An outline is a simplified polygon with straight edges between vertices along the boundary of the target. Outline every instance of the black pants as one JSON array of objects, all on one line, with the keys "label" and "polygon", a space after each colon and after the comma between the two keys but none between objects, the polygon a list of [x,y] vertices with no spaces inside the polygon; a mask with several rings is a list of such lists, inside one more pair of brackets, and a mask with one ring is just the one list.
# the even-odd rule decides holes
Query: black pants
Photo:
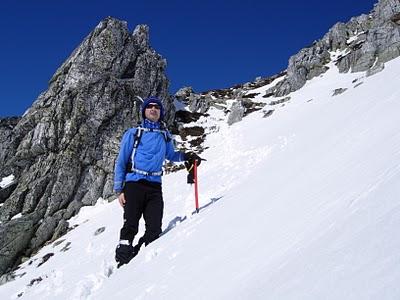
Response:
[{"label": "black pants", "polygon": [[144,236],[140,238],[138,244],[142,245],[144,243],[147,245],[159,237],[161,233],[163,210],[164,205],[162,195],[161,184],[141,180],[137,182],[126,182],[124,189],[124,191],[126,202],[124,208],[124,224],[120,232],[120,240],[128,240],[131,245],[136,234],[138,233],[139,221],[142,215],[143,215],[145,222],[145,232]]}]

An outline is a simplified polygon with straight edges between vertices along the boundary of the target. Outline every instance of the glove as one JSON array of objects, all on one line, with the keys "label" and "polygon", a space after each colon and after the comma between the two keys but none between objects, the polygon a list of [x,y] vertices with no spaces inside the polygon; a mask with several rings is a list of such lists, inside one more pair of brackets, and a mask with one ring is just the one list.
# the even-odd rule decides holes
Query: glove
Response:
[{"label": "glove", "polygon": [[137,253],[132,245],[129,245],[119,244],[116,249],[115,253],[115,260],[121,265],[129,263],[129,262],[132,258],[136,256]]},{"label": "glove", "polygon": [[187,178],[187,182],[188,184],[192,184],[195,183],[194,176],[194,165],[191,163],[187,161],[186,163],[185,161],[185,166],[188,172]]},{"label": "glove", "polygon": [[195,160],[197,162],[197,166],[199,166],[201,162],[202,159],[197,154],[193,152],[188,152],[184,154],[184,160],[190,163],[191,165],[194,164]]},{"label": "glove", "polygon": [[202,160],[196,153],[192,152],[188,152],[184,154],[185,166],[188,172],[189,172],[187,176],[187,182],[188,184],[192,184],[195,183],[194,172],[194,162],[198,163],[197,164],[197,166],[199,166]]}]

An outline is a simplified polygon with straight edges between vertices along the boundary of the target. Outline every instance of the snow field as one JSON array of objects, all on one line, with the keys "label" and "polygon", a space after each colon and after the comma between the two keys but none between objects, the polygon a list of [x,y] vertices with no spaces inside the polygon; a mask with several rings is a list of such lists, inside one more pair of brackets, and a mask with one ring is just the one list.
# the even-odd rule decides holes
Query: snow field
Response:
[{"label": "snow field", "polygon": [[[289,95],[291,99],[283,105],[267,105],[263,110],[274,109],[274,113],[265,119],[262,111],[252,113],[240,122],[228,127],[216,111],[210,126],[218,125],[218,132],[208,135],[205,145],[209,147],[201,156],[207,159],[199,168],[199,185],[201,213],[192,215],[194,208],[193,187],[187,186],[185,170],[165,177],[163,186],[165,206],[164,223],[165,234],[140,252],[131,263],[117,270],[113,261],[119,230],[122,224],[122,210],[116,201],[109,203],[100,200],[96,206],[84,209],[69,224],[79,226],[57,241],[45,247],[15,273],[25,275],[0,287],[0,299],[189,299],[396,299],[400,298],[399,239],[397,231],[400,225],[400,135],[398,118],[400,93],[398,86],[400,78],[400,58],[386,64],[383,71],[369,78],[363,73],[340,74],[332,64],[325,74],[311,80],[301,89]],[[47,253],[55,253],[46,262],[38,266]],[[333,90],[347,88],[342,94],[333,97]]]}]

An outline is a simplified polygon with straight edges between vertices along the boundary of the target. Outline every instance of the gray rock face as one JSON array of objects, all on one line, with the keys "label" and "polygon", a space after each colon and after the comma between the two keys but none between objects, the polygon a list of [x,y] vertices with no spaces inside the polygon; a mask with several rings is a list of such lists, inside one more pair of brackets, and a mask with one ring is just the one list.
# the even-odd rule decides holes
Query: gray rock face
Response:
[{"label": "gray rock face", "polygon": [[242,120],[243,117],[245,112],[245,108],[242,103],[241,101],[237,101],[233,102],[229,109],[229,111],[227,119],[227,123],[230,125],[231,125]]},{"label": "gray rock face", "polygon": [[20,120],[22,118],[18,117],[10,117],[8,118],[1,118],[0,121],[0,176],[2,177],[6,176],[7,171],[4,170],[4,163],[6,159],[6,155],[8,152],[8,150],[12,140],[12,136],[13,130]]},{"label": "gray rock face", "polygon": [[336,23],[321,40],[314,42],[312,46],[303,49],[298,53],[290,58],[287,70],[287,78],[267,92],[278,96],[284,96],[302,87],[306,81],[325,72],[327,69],[326,64],[331,61],[331,57],[330,52],[339,51],[343,53],[335,62],[340,72],[356,72],[365,71],[374,68],[368,75],[374,74],[383,69],[384,63],[396,57],[400,56],[400,2],[397,0],[380,0],[369,14],[353,18],[347,23]]},{"label": "gray rock face", "polygon": [[[163,99],[166,107],[166,120],[170,122],[173,116],[172,100],[168,95],[168,81],[165,75],[166,61],[149,46],[148,26],[138,25],[133,33],[129,33],[126,22],[107,17],[86,38],[56,72],[50,81],[48,90],[42,93],[21,119],[0,120],[0,163],[2,176],[15,175],[16,184],[0,209],[0,274],[6,272],[21,255],[29,255],[43,245],[47,240],[60,235],[66,231],[66,220],[73,215],[84,205],[92,205],[100,197],[106,198],[112,195],[113,175],[114,162],[119,149],[119,143],[124,131],[139,121],[140,102],[136,96],[144,97],[155,95]],[[19,213],[23,213],[21,218],[10,220]]]},{"label": "gray rock face", "polygon": [[186,102],[190,95],[194,93],[192,87],[184,87],[180,89],[175,93],[175,97],[179,100],[185,103],[186,105]]},{"label": "gray rock face", "polygon": [[2,263],[1,268],[2,274],[6,271],[8,266],[12,266],[13,261],[9,262],[6,266],[6,262],[8,262],[11,257],[17,257],[20,253],[21,249],[28,247],[31,237],[34,232],[35,225],[34,219],[39,217],[37,216],[25,216],[18,219],[12,220],[6,224],[8,226],[0,226],[0,246],[1,244],[0,260]]}]

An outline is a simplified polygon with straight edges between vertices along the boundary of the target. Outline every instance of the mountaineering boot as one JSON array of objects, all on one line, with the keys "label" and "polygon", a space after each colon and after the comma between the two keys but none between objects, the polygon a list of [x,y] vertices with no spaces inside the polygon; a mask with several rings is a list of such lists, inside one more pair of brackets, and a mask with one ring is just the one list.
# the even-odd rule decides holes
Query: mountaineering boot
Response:
[{"label": "mountaineering boot", "polygon": [[138,252],[138,249],[130,244],[120,243],[117,247],[115,253],[115,259],[118,264],[118,268],[119,267],[130,262],[130,260],[136,256]]}]

